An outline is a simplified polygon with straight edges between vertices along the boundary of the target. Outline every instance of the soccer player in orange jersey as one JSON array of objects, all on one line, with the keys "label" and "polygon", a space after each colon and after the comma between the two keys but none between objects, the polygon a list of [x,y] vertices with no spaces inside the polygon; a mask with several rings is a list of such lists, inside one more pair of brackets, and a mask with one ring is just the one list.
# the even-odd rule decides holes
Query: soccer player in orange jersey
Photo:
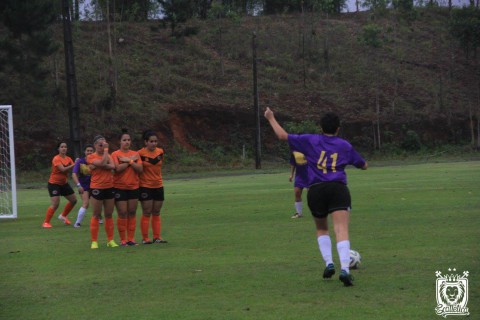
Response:
[{"label": "soccer player in orange jersey", "polygon": [[109,153],[108,144],[103,136],[97,135],[94,139],[94,146],[95,152],[87,156],[87,163],[90,167],[91,173],[90,189],[91,195],[91,202],[93,214],[90,224],[91,240],[91,249],[98,249],[98,243],[99,221],[102,217],[102,208],[104,212],[104,226],[107,236],[107,247],[118,247],[118,245],[114,240],[114,224],[112,215],[114,208],[113,171],[115,167],[113,160]]},{"label": "soccer player in orange jersey", "polygon": [[64,208],[63,212],[57,217],[64,222],[64,224],[69,225],[70,223],[67,216],[76,204],[77,200],[73,190],[67,181],[67,177],[68,171],[72,169],[74,165],[73,160],[67,155],[67,144],[64,142],[60,142],[57,147],[58,153],[52,160],[52,167],[50,177],[48,181],[48,189],[51,201],[51,204],[47,210],[45,219],[42,225],[43,228],[52,228],[50,221],[58,207],[60,202],[60,197],[64,196],[68,201]]},{"label": "soccer player in orange jersey", "polygon": [[135,241],[136,219],[136,213],[139,196],[139,175],[143,170],[142,160],[137,152],[130,149],[131,145],[131,136],[124,130],[120,137],[120,149],[112,153],[112,158],[115,165],[114,183],[115,193],[115,204],[117,211],[117,227],[121,240],[121,246],[133,246],[138,244]]},{"label": "soccer player in orange jersey", "polygon": [[[162,148],[157,147],[158,142],[158,138],[155,132],[148,130],[143,135],[145,147],[138,151],[143,162],[143,173],[140,174],[140,199],[142,207],[141,230],[143,239],[142,244],[163,243],[168,243],[161,236],[161,222],[160,213],[164,200],[164,192],[162,174],[161,168],[163,160],[164,152]],[[153,242],[149,237],[149,231],[150,217],[151,217],[153,233]]]}]

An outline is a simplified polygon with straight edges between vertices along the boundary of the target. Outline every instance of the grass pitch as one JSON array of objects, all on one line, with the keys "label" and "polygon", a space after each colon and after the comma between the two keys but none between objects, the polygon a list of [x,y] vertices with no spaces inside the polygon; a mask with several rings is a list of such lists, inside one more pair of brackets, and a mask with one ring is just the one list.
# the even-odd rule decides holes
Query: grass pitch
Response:
[{"label": "grass pitch", "polygon": [[[19,219],[0,221],[0,319],[441,319],[435,313],[436,300],[435,271],[447,272],[449,268],[456,268],[457,272],[469,271],[469,310],[471,319],[480,319],[480,248],[480,161],[386,167],[373,167],[366,171],[348,170],[353,203],[351,227],[351,245],[362,254],[362,268],[353,271],[355,287],[345,288],[338,280],[338,271],[332,280],[324,281],[321,276],[324,266],[316,243],[314,227],[304,201],[305,218],[293,220],[293,187],[288,181],[289,172],[272,174],[256,173],[240,176],[166,180],[166,200],[163,212],[163,236],[170,242],[165,245],[142,245],[135,247],[106,248],[105,230],[100,230],[98,250],[91,250],[88,224],[91,210],[80,229],[64,226],[55,217],[52,230],[40,228],[49,201],[47,190],[20,190],[18,196]],[[72,218],[76,216],[78,205],[71,213]],[[334,249],[335,260],[338,268],[338,258]]]}]

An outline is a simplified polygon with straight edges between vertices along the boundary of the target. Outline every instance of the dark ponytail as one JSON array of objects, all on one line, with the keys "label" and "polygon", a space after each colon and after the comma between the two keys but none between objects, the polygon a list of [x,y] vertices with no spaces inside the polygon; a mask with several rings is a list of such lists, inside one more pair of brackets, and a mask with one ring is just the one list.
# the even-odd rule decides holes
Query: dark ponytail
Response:
[{"label": "dark ponytail", "polygon": [[127,134],[130,135],[127,128],[121,128],[121,132],[119,136],[119,140],[121,140],[123,135]]},{"label": "dark ponytail", "polygon": [[152,131],[154,130],[147,129],[149,130],[144,131],[142,135],[142,137],[144,141],[148,141],[152,136],[157,136],[156,132]]}]

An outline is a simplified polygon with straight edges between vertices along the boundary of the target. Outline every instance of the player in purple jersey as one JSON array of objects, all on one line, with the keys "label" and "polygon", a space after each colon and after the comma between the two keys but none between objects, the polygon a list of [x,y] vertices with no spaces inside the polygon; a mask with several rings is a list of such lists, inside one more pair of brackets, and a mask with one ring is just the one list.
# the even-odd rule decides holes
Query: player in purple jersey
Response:
[{"label": "player in purple jersey", "polygon": [[293,151],[290,158],[291,172],[289,179],[290,183],[294,179],[294,187],[295,203],[294,205],[296,212],[291,218],[295,219],[303,217],[303,204],[302,197],[303,189],[307,187],[308,180],[307,173],[307,163],[303,154],[303,153],[297,151]]},{"label": "player in purple jersey", "polygon": [[87,144],[84,148],[85,157],[80,158],[76,159],[74,167],[72,171],[72,178],[76,184],[78,191],[82,199],[82,205],[78,212],[77,218],[74,227],[76,228],[80,227],[89,205],[90,179],[91,176],[89,167],[86,161],[86,157],[94,152],[93,145]]},{"label": "player in purple jersey", "polygon": [[329,234],[327,217],[331,214],[337,243],[337,249],[341,265],[340,279],[346,287],[353,285],[353,279],[349,272],[350,250],[349,232],[348,228],[351,205],[351,199],[347,183],[347,177],[344,169],[348,164],[364,170],[368,167],[367,163],[353,148],[349,142],[337,136],[340,126],[340,121],[337,115],[330,113],[325,114],[321,120],[322,135],[312,134],[304,134],[298,135],[288,134],[277,122],[272,111],[268,107],[265,112],[265,117],[280,140],[288,141],[291,149],[303,153],[307,162],[309,191],[307,196],[309,208],[314,218],[317,232],[317,240],[319,248],[326,265],[323,275],[324,278],[331,278],[335,273],[335,268],[332,257],[332,246]]}]

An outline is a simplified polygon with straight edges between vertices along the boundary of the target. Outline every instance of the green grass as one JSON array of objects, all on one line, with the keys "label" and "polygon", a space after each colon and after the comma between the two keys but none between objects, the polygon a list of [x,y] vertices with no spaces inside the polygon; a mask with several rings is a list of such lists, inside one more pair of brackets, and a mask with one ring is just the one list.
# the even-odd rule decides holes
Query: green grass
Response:
[{"label": "green grass", "polygon": [[335,276],[331,281],[322,281],[323,264],[316,242],[311,218],[292,220],[290,216],[293,212],[293,190],[288,181],[288,168],[282,173],[255,173],[238,176],[166,180],[166,204],[163,211],[163,237],[170,241],[167,245],[156,245],[109,249],[105,245],[105,231],[100,229],[100,249],[91,251],[88,225],[80,229],[62,226],[58,219],[53,221],[54,228],[45,231],[40,226],[49,201],[46,189],[20,190],[18,196],[19,219],[0,220],[0,319],[441,319],[436,314],[435,271],[447,272],[449,267],[456,267],[459,273],[469,270],[469,307],[472,320],[480,316],[479,263],[480,222],[480,162],[474,161],[371,168],[367,171],[349,170],[349,182],[354,205],[351,221],[351,244],[362,256],[362,268],[353,271],[356,286],[344,288]]}]

